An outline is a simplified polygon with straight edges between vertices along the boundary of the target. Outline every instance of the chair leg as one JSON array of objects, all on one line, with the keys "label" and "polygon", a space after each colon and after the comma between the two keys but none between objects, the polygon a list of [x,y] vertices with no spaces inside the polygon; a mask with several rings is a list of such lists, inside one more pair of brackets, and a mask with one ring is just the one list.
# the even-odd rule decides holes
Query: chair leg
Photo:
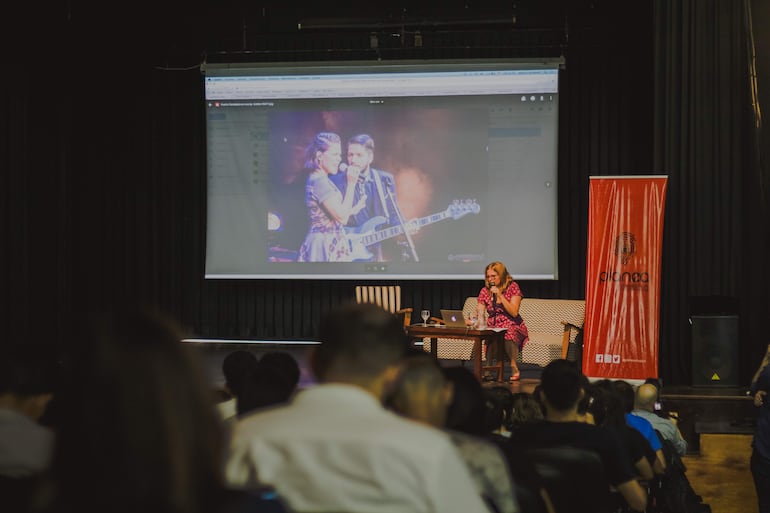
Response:
[{"label": "chair leg", "polygon": [[570,328],[567,326],[563,332],[562,339],[562,347],[561,354],[562,359],[567,359],[568,352],[570,339]]},{"label": "chair leg", "polygon": [[488,348],[487,340],[482,340],[481,346],[482,354],[482,363],[482,374],[488,371],[492,371],[496,372],[498,382],[502,383],[504,375],[504,358],[505,350],[502,344],[498,344],[497,359],[496,363],[492,366],[490,358],[493,357]]}]

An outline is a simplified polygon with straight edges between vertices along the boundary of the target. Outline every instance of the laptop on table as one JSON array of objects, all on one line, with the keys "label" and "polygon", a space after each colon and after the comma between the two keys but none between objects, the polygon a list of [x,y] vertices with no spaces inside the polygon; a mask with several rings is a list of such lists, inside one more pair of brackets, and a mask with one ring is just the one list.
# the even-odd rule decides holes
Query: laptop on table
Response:
[{"label": "laptop on table", "polygon": [[440,309],[441,313],[442,319],[444,323],[447,327],[467,327],[465,318],[462,310]]}]

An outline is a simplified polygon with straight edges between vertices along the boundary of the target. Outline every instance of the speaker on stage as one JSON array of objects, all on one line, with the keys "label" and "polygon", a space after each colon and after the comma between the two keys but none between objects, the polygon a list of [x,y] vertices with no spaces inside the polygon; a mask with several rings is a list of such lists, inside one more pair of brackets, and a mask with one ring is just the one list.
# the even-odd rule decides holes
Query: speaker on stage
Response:
[{"label": "speaker on stage", "polygon": [[738,352],[739,344],[738,335],[739,331],[737,315],[691,315],[692,335],[692,385],[696,387],[700,386],[711,387],[738,387]]}]

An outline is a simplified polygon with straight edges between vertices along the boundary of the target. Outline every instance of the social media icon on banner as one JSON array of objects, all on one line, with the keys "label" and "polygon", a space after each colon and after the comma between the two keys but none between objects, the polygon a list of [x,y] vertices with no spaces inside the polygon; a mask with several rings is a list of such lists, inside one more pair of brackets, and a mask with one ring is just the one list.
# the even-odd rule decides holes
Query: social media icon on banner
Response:
[{"label": "social media icon on banner", "polygon": [[620,362],[620,355],[613,355],[612,358],[612,363],[615,364],[619,364]]},{"label": "social media icon on banner", "polygon": [[603,363],[603,354],[597,354],[596,353],[595,358],[596,363]]},{"label": "social media icon on banner", "polygon": [[605,354],[604,357],[604,362],[607,363],[611,363],[612,361],[613,356],[610,354]]}]

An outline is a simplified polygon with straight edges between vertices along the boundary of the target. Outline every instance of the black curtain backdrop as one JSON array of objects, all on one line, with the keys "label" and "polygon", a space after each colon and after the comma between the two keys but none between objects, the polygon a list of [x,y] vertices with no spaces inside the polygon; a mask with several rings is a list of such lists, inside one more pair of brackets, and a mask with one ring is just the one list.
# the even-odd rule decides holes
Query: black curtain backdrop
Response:
[{"label": "black curtain backdrop", "polygon": [[[19,29],[0,87],[0,241],[0,288],[7,299],[0,318],[6,333],[0,345],[33,344],[55,355],[62,351],[63,334],[84,311],[140,303],[160,308],[180,320],[191,336],[225,338],[312,339],[321,314],[330,307],[353,298],[354,281],[204,280],[206,182],[201,60],[221,52],[263,61],[564,56],[560,103],[559,206],[559,281],[520,281],[526,297],[584,299],[589,175],[668,174],[663,264],[659,373],[666,384],[691,384],[689,319],[692,297],[721,295],[736,298],[741,320],[741,383],[748,383],[769,339],[762,328],[767,312],[768,277],[763,260],[768,248],[766,171],[757,157],[760,147],[749,87],[747,3],[736,0],[637,2],[632,13],[612,2],[522,2],[515,8],[473,9],[451,2],[441,11],[385,5],[367,10],[367,20],[351,17],[350,12],[293,12],[291,8],[242,2],[193,8],[178,2],[113,9],[70,0],[42,13],[28,7],[14,19]],[[478,293],[483,268],[478,281],[401,282],[405,306],[436,311]],[[298,30],[296,23],[331,18],[337,21],[335,28]],[[754,13],[753,30],[770,25],[766,12]]]}]

